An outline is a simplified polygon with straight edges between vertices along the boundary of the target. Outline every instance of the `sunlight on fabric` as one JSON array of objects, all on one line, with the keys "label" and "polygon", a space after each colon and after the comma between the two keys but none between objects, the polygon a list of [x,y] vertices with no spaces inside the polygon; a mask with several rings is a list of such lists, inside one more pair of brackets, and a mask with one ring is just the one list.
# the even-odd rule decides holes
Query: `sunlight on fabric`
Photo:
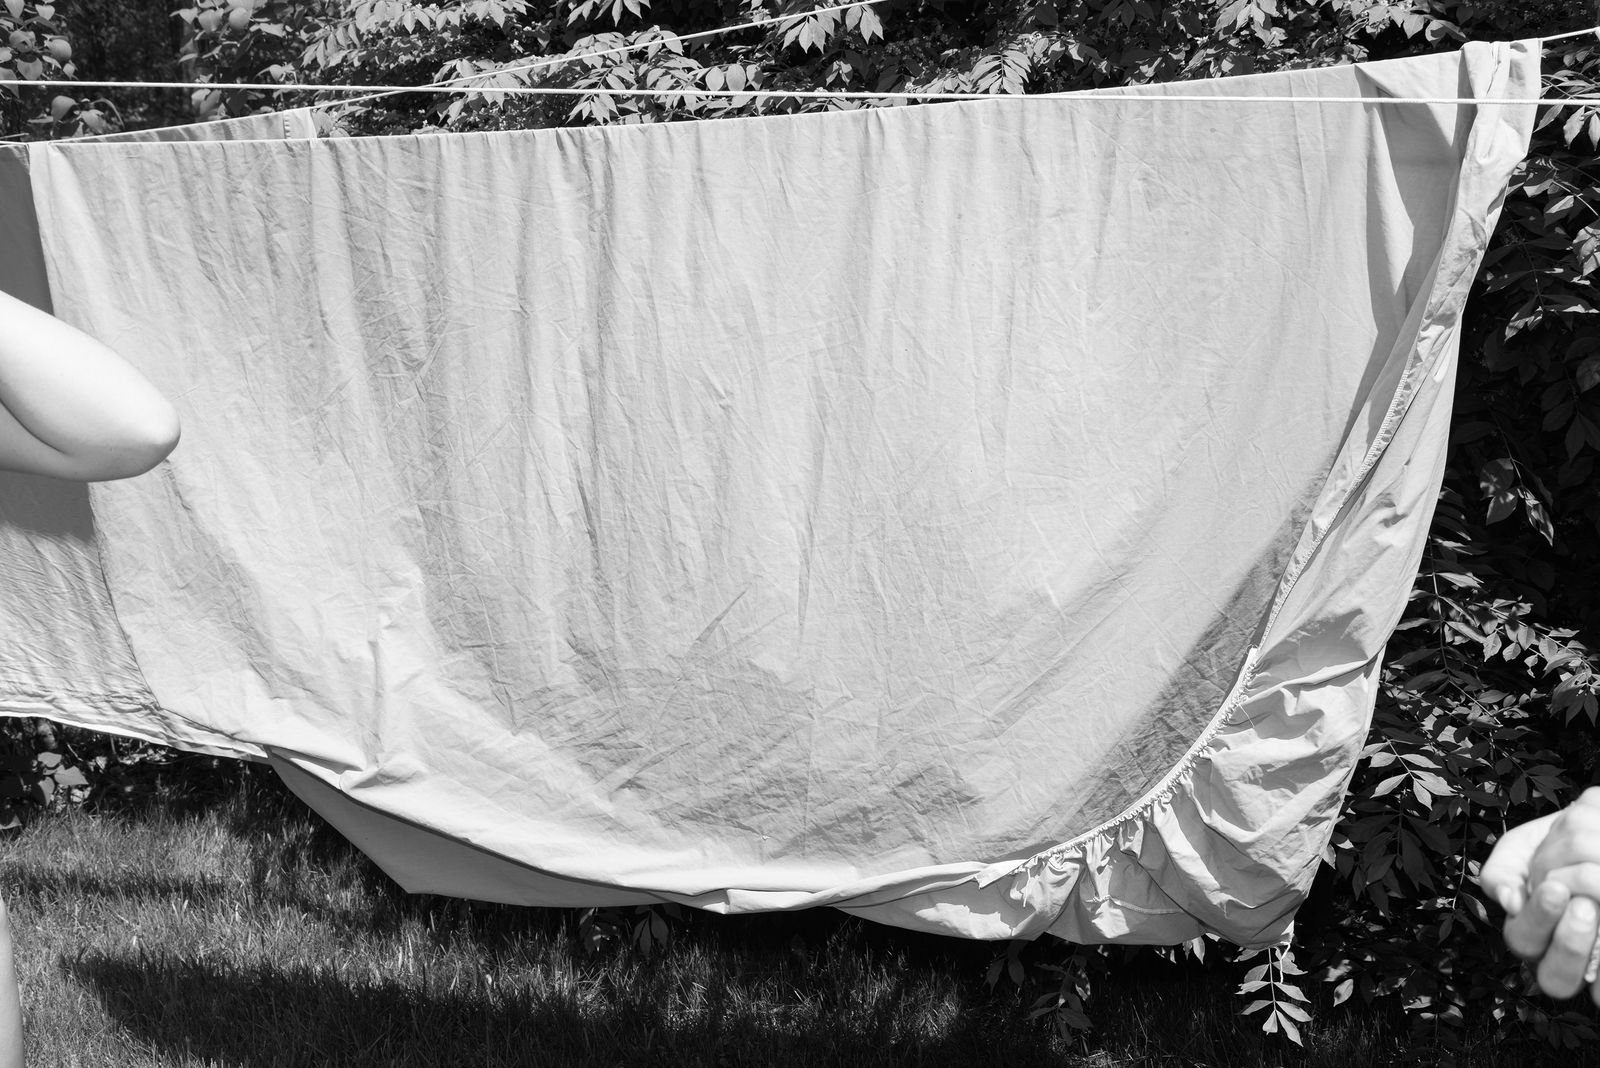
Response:
[{"label": "sunlight on fabric", "polygon": [[[1150,92],[1205,101],[1174,123],[1139,90],[715,121],[450,135],[319,139],[306,116],[259,116],[115,140],[40,142],[0,151],[6,284],[112,344],[183,408],[184,443],[154,474],[56,500],[32,482],[0,494],[0,714],[34,715],[206,752],[262,760],[408,889],[544,906],[669,901],[730,913],[834,905],[886,923],[975,937],[1178,943],[1208,931],[1249,946],[1282,938],[1320,862],[1369,722],[1385,642],[1406,603],[1440,485],[1462,306],[1535,117],[1540,47],[1521,41],[1410,59],[1164,86]],[[1252,96],[1285,100],[1436,101],[1411,107],[1256,108]]]}]

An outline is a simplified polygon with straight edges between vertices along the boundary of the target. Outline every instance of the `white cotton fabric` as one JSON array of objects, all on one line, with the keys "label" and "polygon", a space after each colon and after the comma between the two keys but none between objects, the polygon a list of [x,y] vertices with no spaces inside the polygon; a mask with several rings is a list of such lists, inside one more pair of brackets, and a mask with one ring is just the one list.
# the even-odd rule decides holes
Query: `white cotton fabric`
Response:
[{"label": "white cotton fabric", "polygon": [[[29,176],[30,149],[25,143],[0,144],[0,238],[0,290],[49,312],[51,308],[48,280],[42,257],[42,247]],[[228,119],[81,138],[73,143],[197,141],[312,138],[334,127],[326,112],[303,108]]]},{"label": "white cotton fabric", "polygon": [[240,117],[152,129],[122,132],[81,139],[94,142],[148,142],[298,139],[319,137],[319,117],[327,114],[308,107],[274,112],[263,112]]},{"label": "white cotton fabric", "polygon": [[[1527,149],[1532,105],[1382,105],[1384,96],[1536,97],[1539,47],[1522,42],[1378,64],[1158,87],[1163,94],[1372,97],[1371,105],[1025,99],[638,127],[393,138],[33,146],[29,168],[55,311],[123,352],[181,407],[185,440],[154,475],[92,488],[107,594],[60,618],[7,608],[49,638],[0,657],[14,713],[51,705],[40,662],[61,682],[124,633],[127,648],[46,715],[213,752],[271,759],[289,783],[410,889],[540,905],[676,900],[728,912],[834,904],[886,922],[994,939],[1051,933],[1079,941],[1175,942],[1208,930],[1250,945],[1281,938],[1313,874],[1365,733],[1382,647],[1407,598],[1442,470],[1460,311],[1512,169]],[[0,546],[19,558],[52,540],[25,528]]]}]

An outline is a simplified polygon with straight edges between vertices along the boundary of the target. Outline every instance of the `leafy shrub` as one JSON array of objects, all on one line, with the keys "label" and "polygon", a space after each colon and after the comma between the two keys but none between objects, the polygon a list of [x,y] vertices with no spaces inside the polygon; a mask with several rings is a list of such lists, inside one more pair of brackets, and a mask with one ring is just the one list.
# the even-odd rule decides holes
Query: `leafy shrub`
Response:
[{"label": "leafy shrub", "polygon": [[[7,84],[17,80],[64,80],[73,78],[77,71],[65,13],[70,0],[50,4],[31,0],[0,0],[0,83],[0,114],[9,130],[29,129],[35,137],[65,137],[108,132],[121,123],[114,104],[104,96],[79,97],[60,90],[30,89]],[[41,109],[34,111],[28,102],[46,101]]]},{"label": "leafy shrub", "polygon": [[29,812],[57,803],[82,800],[89,781],[77,763],[63,758],[58,740],[59,729],[47,720],[37,719],[6,720],[0,732],[0,831],[20,828]]}]

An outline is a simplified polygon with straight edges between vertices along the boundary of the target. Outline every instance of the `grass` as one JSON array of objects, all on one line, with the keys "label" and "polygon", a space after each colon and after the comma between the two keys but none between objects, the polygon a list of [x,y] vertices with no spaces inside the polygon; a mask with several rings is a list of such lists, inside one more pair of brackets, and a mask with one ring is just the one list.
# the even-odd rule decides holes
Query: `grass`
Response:
[{"label": "grass", "polygon": [[[1307,1030],[1304,1051],[1258,1034],[1255,1022],[1237,1020],[1231,977],[1214,969],[1134,958],[1101,983],[1089,1010],[1098,1025],[1086,1044],[1069,1044],[1025,1015],[1038,990],[985,985],[984,974],[1000,947],[911,934],[829,912],[732,918],[696,915],[669,920],[670,938],[647,954],[619,937],[586,949],[606,925],[579,927],[577,914],[407,896],[258,768],[212,796],[164,799],[111,812],[53,811],[16,834],[0,867],[0,883],[12,911],[31,1065],[133,1068],[221,1066],[827,1065],[1340,1066],[1426,1063],[1439,1051],[1405,1043],[1403,1022],[1325,1009]],[[1464,1066],[1600,1063],[1600,1058],[1478,1045],[1461,1058]],[[600,916],[626,924],[639,914],[615,909]]]}]

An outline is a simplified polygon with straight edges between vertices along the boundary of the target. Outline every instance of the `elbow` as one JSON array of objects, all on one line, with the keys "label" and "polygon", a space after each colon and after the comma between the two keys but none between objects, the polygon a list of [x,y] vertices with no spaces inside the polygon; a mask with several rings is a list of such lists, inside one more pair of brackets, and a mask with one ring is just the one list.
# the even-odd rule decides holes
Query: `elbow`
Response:
[{"label": "elbow", "polygon": [[175,410],[170,410],[164,418],[150,426],[142,437],[130,446],[131,459],[136,469],[131,474],[142,474],[152,469],[168,457],[175,449],[181,437],[181,426]]},{"label": "elbow", "polygon": [[141,421],[120,428],[112,438],[103,442],[79,477],[86,481],[110,481],[134,477],[148,472],[169,456],[176,447],[181,437],[181,426],[176,410],[163,404],[160,410],[148,412]]}]

